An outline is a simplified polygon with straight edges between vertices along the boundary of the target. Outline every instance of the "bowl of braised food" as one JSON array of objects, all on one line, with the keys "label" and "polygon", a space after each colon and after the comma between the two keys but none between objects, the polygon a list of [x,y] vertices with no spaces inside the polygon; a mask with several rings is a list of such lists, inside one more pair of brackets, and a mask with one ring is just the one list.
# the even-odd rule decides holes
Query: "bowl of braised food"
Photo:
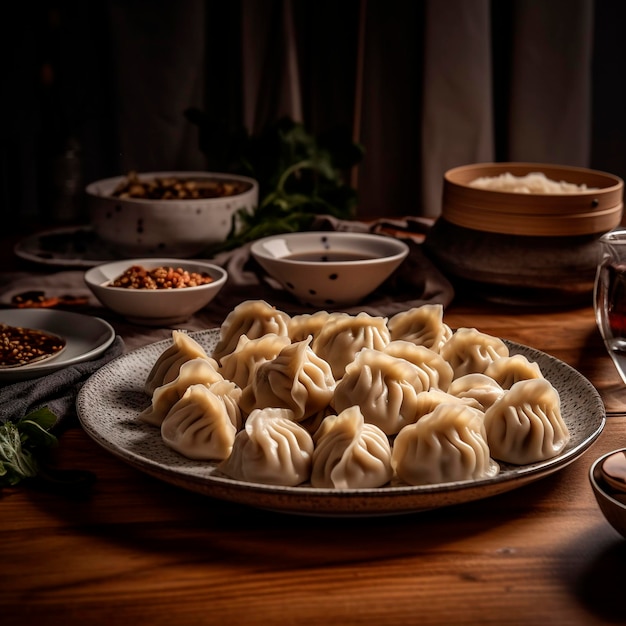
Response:
[{"label": "bowl of braised food", "polygon": [[177,171],[173,172],[136,173],[95,181],[88,185],[86,189],[90,224],[99,238],[118,254],[125,256],[170,257],[190,258],[225,240],[231,232],[237,232],[240,214],[254,212],[258,202],[258,182],[251,178],[231,174]]}]

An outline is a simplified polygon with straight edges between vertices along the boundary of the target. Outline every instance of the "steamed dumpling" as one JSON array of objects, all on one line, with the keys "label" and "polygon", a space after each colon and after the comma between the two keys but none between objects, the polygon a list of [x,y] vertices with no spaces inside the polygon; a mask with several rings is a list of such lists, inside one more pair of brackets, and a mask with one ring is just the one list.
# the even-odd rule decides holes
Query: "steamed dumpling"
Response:
[{"label": "steamed dumpling", "polygon": [[439,304],[425,304],[396,314],[389,319],[388,325],[392,340],[404,340],[430,349],[438,353],[440,348],[452,335],[452,329],[443,322],[443,306]]},{"label": "steamed dumpling", "polygon": [[236,435],[231,454],[217,468],[232,479],[275,485],[295,486],[309,480],[314,446],[312,436],[294,420],[293,411],[282,408],[255,409],[247,418],[244,429]]},{"label": "steamed dumpling", "polygon": [[493,379],[504,389],[509,389],[516,382],[527,379],[542,378],[543,375],[537,363],[529,361],[524,355],[517,354],[512,356],[499,358],[489,364],[484,373],[488,376]]},{"label": "steamed dumpling", "polygon": [[243,422],[243,418],[240,407],[242,393],[242,389],[235,383],[229,380],[223,380],[210,383],[207,387],[211,393],[220,398],[223,403],[227,414],[237,431],[241,429]]},{"label": "steamed dumpling", "polygon": [[157,388],[152,395],[151,404],[138,415],[140,421],[160,427],[165,416],[175,403],[179,400],[190,385],[198,383],[207,385],[224,380],[210,360],[202,358],[197,358],[186,362],[181,365],[178,376],[172,381]]},{"label": "steamed dumpling", "polygon": [[387,437],[382,430],[373,424],[366,423],[358,407],[352,406],[339,414],[326,417],[314,437],[315,446],[312,462],[311,484],[315,487],[343,489],[374,488],[382,486],[391,480],[393,473],[391,466],[391,448]]},{"label": "steamed dumpling", "polygon": [[482,411],[483,409],[477,400],[472,398],[462,398],[452,395],[448,392],[437,389],[429,389],[429,390],[418,393],[416,400],[416,421],[425,415],[432,412],[435,408],[441,404],[459,403]]},{"label": "steamed dumpling", "polygon": [[471,373],[484,373],[487,367],[496,359],[509,356],[509,349],[501,339],[481,332],[474,328],[460,328],[441,346],[440,354],[453,368],[455,378]]},{"label": "steamed dumpling", "polygon": [[251,382],[244,390],[242,398],[242,408],[248,413],[255,409],[267,407],[278,407],[292,409],[295,421],[302,421],[324,410],[329,404],[335,388],[335,381],[329,364],[313,352],[310,346],[311,338],[310,335],[306,340],[290,344],[281,350],[277,357],[258,366]]},{"label": "steamed dumpling", "polygon": [[392,356],[406,360],[415,365],[423,371],[427,379],[422,385],[426,388],[436,388],[444,391],[448,389],[453,377],[453,370],[449,363],[436,352],[424,346],[416,345],[410,342],[403,340],[392,340],[383,350],[383,352]]},{"label": "steamed dumpling", "polygon": [[415,421],[416,417],[416,401],[418,392],[429,388],[428,377],[419,367],[409,362],[375,350],[363,349],[356,356],[353,362],[346,367],[345,374],[337,384],[332,402],[335,411],[341,412],[354,405],[359,407],[366,421],[376,425],[388,435],[396,434],[402,427]]},{"label": "steamed dumpling", "polygon": [[471,399],[476,401],[480,406],[481,410],[485,411],[489,407],[505,393],[505,390],[492,378],[485,374],[477,373],[471,373],[460,377],[452,381],[448,389],[448,393],[461,399]]},{"label": "steamed dumpling", "polygon": [[313,340],[312,347],[315,353],[328,362],[332,369],[333,375],[337,381],[343,376],[346,365],[354,360],[355,355],[363,348],[382,350],[390,341],[389,331],[386,324],[386,318],[371,316],[364,311],[354,316],[344,313],[338,313],[331,315],[319,333]]},{"label": "steamed dumpling", "polygon": [[220,372],[225,378],[234,382],[243,389],[250,383],[257,367],[261,364],[274,359],[280,351],[291,343],[289,337],[278,335],[274,333],[269,333],[256,339],[249,339],[246,335],[242,335],[238,342],[235,350],[222,358]]},{"label": "steamed dumpling", "polygon": [[404,427],[396,437],[392,452],[392,465],[399,479],[411,485],[421,485],[480,479],[493,477],[498,473],[499,467],[491,457],[485,434],[482,412],[461,403],[451,403],[438,405],[432,412],[424,416],[415,423]]},{"label": "steamed dumpling", "polygon": [[296,342],[304,340],[309,336],[316,337],[323,327],[326,322],[330,319],[332,314],[326,311],[318,311],[311,314],[300,314],[292,316],[289,321],[288,332],[290,338],[292,342]]},{"label": "steamed dumpling", "polygon": [[211,356],[219,361],[226,355],[234,351],[241,336],[245,335],[250,339],[260,338],[266,334],[271,333],[282,336],[288,336],[289,315],[282,311],[278,310],[263,300],[249,300],[239,304],[228,314],[220,328],[220,339]]},{"label": "steamed dumpling", "polygon": [[[200,460],[222,460],[229,457],[237,431],[237,424],[240,420],[237,403],[228,403],[228,396],[215,389],[214,385],[224,385],[226,380],[210,386],[199,384],[191,385],[165,416],[161,425],[161,436],[166,445],[189,459]],[[233,414],[233,406],[238,413]]]},{"label": "steamed dumpling", "polygon": [[[175,379],[179,375],[180,366],[185,362],[197,358],[203,358],[209,360],[209,357],[205,350],[195,339],[185,332],[178,330],[172,330],[172,345],[163,351],[154,364],[145,382],[144,387],[145,392],[150,396],[156,388],[168,383]],[[214,367],[217,367],[217,363],[212,359],[210,359]]]},{"label": "steamed dumpling", "polygon": [[487,440],[494,458],[506,462],[520,465],[532,463],[552,458],[562,452],[571,437],[561,414],[559,393],[545,377],[518,381],[497,401],[485,413],[485,424]]}]

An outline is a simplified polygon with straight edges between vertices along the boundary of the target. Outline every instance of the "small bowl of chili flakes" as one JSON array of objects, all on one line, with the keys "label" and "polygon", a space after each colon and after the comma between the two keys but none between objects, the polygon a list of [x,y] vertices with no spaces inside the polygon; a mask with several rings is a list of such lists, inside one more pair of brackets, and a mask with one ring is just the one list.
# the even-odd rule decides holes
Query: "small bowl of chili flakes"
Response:
[{"label": "small bowl of chili flakes", "polygon": [[84,277],[85,283],[103,305],[134,323],[149,326],[165,326],[184,322],[211,302],[223,287],[227,279],[227,272],[219,266],[204,261],[161,258],[140,258],[111,262],[94,267],[86,271]]}]

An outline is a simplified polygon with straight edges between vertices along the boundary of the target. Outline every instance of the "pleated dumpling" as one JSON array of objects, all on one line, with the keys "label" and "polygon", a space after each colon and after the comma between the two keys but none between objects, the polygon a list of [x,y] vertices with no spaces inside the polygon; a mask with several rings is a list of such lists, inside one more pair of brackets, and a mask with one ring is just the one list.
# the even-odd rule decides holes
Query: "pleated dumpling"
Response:
[{"label": "pleated dumpling", "polygon": [[552,458],[561,453],[569,441],[570,434],[561,414],[560,398],[558,392],[545,377],[518,381],[497,401],[485,413],[485,424],[487,440],[494,458],[512,464],[523,465]]},{"label": "pleated dumpling", "polygon": [[512,356],[499,358],[489,364],[484,373],[488,376],[493,379],[504,389],[509,389],[515,383],[521,380],[537,378],[542,378],[543,376],[538,363],[529,361],[523,354],[517,354]]},{"label": "pleated dumpling", "polygon": [[416,401],[418,392],[428,389],[428,378],[421,369],[406,360],[391,356],[377,350],[363,349],[356,356],[353,362],[346,367],[345,374],[336,386],[332,404],[336,412],[341,412],[353,405],[358,405],[367,423],[375,424],[388,435],[396,434],[402,427],[415,421],[416,417]]},{"label": "pleated dumpling", "polygon": [[441,404],[460,403],[482,411],[482,407],[476,399],[470,398],[462,398],[454,396],[447,392],[437,389],[430,389],[419,393],[418,392],[416,402],[416,420],[431,412]]},{"label": "pleated dumpling", "polygon": [[441,346],[440,354],[453,368],[455,378],[471,373],[484,373],[489,364],[500,357],[509,357],[509,349],[501,339],[479,331],[474,328],[460,328]]},{"label": "pleated dumpling", "polygon": [[352,406],[337,415],[327,416],[314,436],[315,447],[312,462],[311,483],[313,487],[344,489],[374,488],[383,486],[391,480],[393,473],[391,466],[391,448],[388,438],[382,430],[373,424],[366,423],[362,414],[357,406]]},{"label": "pleated dumpling", "polygon": [[405,340],[392,340],[383,350],[383,352],[392,356],[406,360],[420,368],[424,373],[427,378],[422,385],[426,388],[435,388],[446,391],[452,381],[454,372],[450,364],[438,353],[424,346],[417,345]]},{"label": "pleated dumpling", "polygon": [[485,374],[479,373],[470,373],[453,380],[448,389],[448,393],[461,399],[472,399],[479,403],[481,410],[485,411],[489,407],[505,393],[505,391],[498,382]]},{"label": "pleated dumpling", "polygon": [[181,365],[178,376],[172,381],[157,388],[152,395],[151,404],[139,414],[139,420],[160,427],[165,416],[175,403],[179,400],[190,385],[198,383],[207,385],[224,380],[211,361],[203,358],[197,358],[186,362]]},{"label": "pleated dumpling", "polygon": [[244,390],[241,403],[243,410],[248,414],[254,409],[269,407],[289,408],[293,413],[296,421],[302,421],[324,410],[329,404],[335,388],[335,381],[329,364],[313,352],[310,346],[311,336],[305,340],[290,344],[281,350],[277,357],[258,366],[251,382]]},{"label": "pleated dumpling", "polygon": [[312,436],[293,419],[293,412],[283,408],[265,408],[254,410],[247,418],[244,429],[236,435],[231,454],[217,467],[221,472],[234,479],[238,480],[275,485],[296,486],[309,480],[314,446]]},{"label": "pleated dumpling", "polygon": [[[223,386],[226,380],[210,386],[199,384],[191,385],[165,416],[161,425],[161,435],[165,444],[187,458],[196,460],[221,461],[230,455],[240,419],[238,414],[233,415],[233,404],[228,402],[228,397],[216,390],[215,386]],[[238,410],[236,402],[234,406]]]},{"label": "pleated dumpling", "polygon": [[444,310],[442,304],[427,304],[397,313],[389,319],[388,324],[392,340],[405,340],[417,345],[424,346],[438,353],[440,348],[452,335],[452,329],[443,322],[443,314]]},{"label": "pleated dumpling", "polygon": [[243,418],[240,406],[242,393],[242,389],[237,384],[232,381],[224,379],[224,380],[214,382],[207,385],[211,393],[219,397],[224,404],[226,412],[238,432],[243,424]]},{"label": "pleated dumpling", "polygon": [[145,382],[144,387],[145,392],[150,396],[156,388],[168,383],[175,379],[179,373],[180,367],[183,363],[196,358],[210,359],[213,365],[217,368],[217,363],[209,357],[205,350],[195,339],[185,332],[178,330],[172,330],[172,345],[165,349],[157,359],[152,368]]},{"label": "pleated dumpling", "polygon": [[330,319],[332,314],[326,311],[318,311],[311,314],[301,314],[295,315],[290,318],[288,330],[289,336],[292,342],[296,342],[304,340],[309,336],[316,337],[323,327],[326,322]]},{"label": "pleated dumpling", "polygon": [[396,474],[400,480],[411,485],[421,485],[490,478],[498,474],[499,466],[491,457],[486,438],[482,411],[460,403],[443,403],[414,423],[403,428],[395,439],[392,452],[392,465]]},{"label": "pleated dumpling", "polygon": [[245,335],[241,336],[234,351],[224,356],[221,361],[220,373],[227,379],[232,381],[242,388],[246,387],[251,381],[257,367],[261,364],[274,359],[280,351],[291,343],[290,337],[269,333],[256,339],[250,339]]},{"label": "pleated dumpling", "polygon": [[315,353],[330,363],[334,377],[337,381],[343,376],[346,366],[353,361],[356,354],[363,348],[381,350],[390,342],[390,335],[386,323],[386,318],[374,316],[361,312],[355,316],[344,313],[336,313],[331,315],[318,334],[313,340],[312,347]]},{"label": "pleated dumpling", "polygon": [[289,316],[288,314],[275,308],[264,300],[248,300],[237,305],[226,317],[220,328],[220,338],[211,356],[219,362],[226,355],[234,351],[241,336],[245,335],[250,339],[256,339],[268,333],[272,333],[283,336],[288,336]]}]

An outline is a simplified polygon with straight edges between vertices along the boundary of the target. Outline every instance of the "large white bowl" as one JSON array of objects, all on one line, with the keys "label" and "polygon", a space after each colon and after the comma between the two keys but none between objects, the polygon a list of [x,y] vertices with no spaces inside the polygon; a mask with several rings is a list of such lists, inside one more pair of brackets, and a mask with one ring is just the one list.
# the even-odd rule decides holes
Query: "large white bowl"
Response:
[{"label": "large white bowl", "polygon": [[268,237],[255,241],[251,247],[251,254],[266,272],[303,304],[317,308],[352,305],[358,303],[384,283],[398,267],[408,254],[410,248],[403,242],[388,236],[362,233],[329,232],[322,231],[283,234]]},{"label": "large white bowl", "polygon": [[124,256],[169,257],[192,257],[214,244],[224,241],[230,231],[235,215],[241,210],[252,213],[258,205],[258,184],[254,179],[230,174],[180,171],[176,172],[155,172],[138,174],[141,181],[163,178],[192,179],[200,181],[216,180],[242,183],[245,190],[235,195],[211,198],[177,200],[126,198],[113,196],[115,189],[128,178],[123,176],[96,181],[86,187],[90,222],[96,234],[117,253]]},{"label": "large white bowl", "polygon": [[[206,262],[163,258],[138,258],[107,263],[92,268],[85,272],[84,279],[87,285],[103,305],[134,323],[150,326],[165,326],[183,322],[210,303],[226,283],[227,273],[223,268]],[[205,285],[190,287],[167,289],[131,289],[120,287],[113,287],[109,284],[134,264],[149,269],[165,266],[183,269],[192,272],[206,272],[213,277],[213,281]]]}]

